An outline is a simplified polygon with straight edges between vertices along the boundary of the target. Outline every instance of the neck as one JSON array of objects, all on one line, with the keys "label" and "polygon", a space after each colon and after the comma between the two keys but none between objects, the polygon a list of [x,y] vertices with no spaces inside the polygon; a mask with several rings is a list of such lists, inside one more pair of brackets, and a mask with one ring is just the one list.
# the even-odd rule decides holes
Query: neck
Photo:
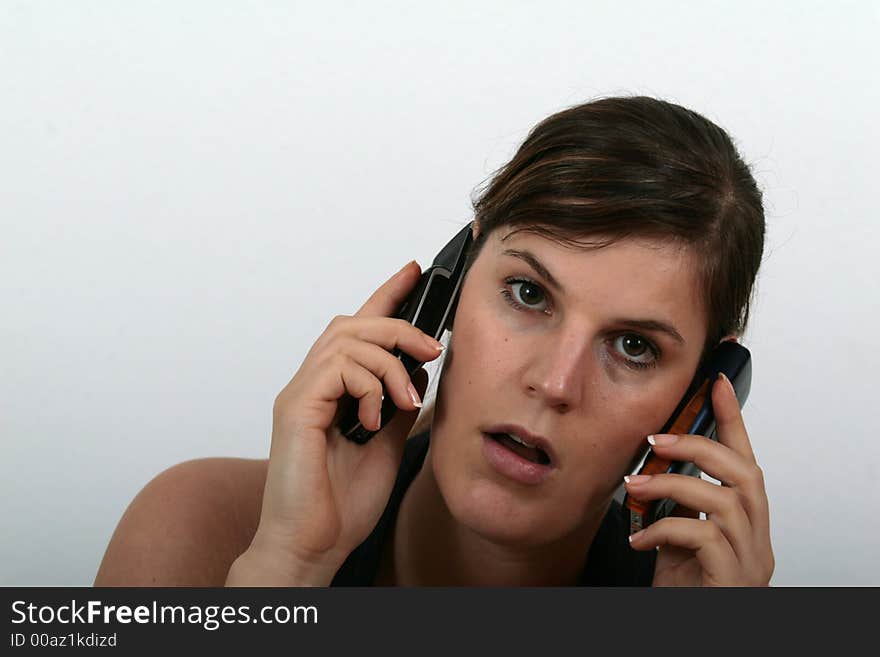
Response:
[{"label": "neck", "polygon": [[453,517],[439,491],[431,463],[430,447],[424,464],[403,497],[392,534],[386,544],[378,583],[400,586],[566,586],[578,583],[585,564],[588,550],[607,509],[606,505],[574,532],[555,542],[535,547],[510,546],[493,542],[464,526]]}]

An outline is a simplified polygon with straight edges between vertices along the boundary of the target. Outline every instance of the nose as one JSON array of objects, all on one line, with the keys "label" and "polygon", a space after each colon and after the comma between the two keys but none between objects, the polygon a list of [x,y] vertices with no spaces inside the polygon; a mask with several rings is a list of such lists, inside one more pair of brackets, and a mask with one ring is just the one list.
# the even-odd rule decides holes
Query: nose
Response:
[{"label": "nose", "polygon": [[590,380],[591,370],[594,366],[590,342],[582,330],[556,335],[538,345],[524,375],[528,396],[541,398],[543,402],[562,413],[566,413],[582,404],[586,382]]}]

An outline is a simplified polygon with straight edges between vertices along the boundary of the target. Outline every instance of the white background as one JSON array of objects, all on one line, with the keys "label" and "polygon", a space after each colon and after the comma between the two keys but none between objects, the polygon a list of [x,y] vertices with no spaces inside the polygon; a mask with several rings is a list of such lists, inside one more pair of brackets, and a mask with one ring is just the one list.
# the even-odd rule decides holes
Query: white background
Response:
[{"label": "white background", "polygon": [[0,484],[0,584],[90,585],[111,534],[130,499],[159,471],[182,460],[212,455],[263,457],[268,453],[272,402],[333,315],[353,313],[377,285],[413,257],[424,266],[470,216],[470,195],[491,172],[509,159],[530,128],[550,113],[604,94],[649,94],[684,104],[730,131],[765,192],[768,236],[750,329],[743,340],[754,356],[754,378],[745,416],[770,497],[777,585],[879,585],[877,421],[878,323],[877,204],[880,12],[876,2],[703,3],[583,2],[45,2],[1,0],[0,5]]}]

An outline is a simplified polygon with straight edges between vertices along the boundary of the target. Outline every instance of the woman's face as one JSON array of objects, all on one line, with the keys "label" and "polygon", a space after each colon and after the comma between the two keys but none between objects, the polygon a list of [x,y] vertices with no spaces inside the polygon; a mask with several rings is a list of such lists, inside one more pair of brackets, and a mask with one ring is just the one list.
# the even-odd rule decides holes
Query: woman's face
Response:
[{"label": "woman's face", "polygon": [[[501,227],[490,234],[464,280],[447,357],[439,386],[431,440],[431,463],[437,484],[454,518],[479,534],[506,544],[537,545],[561,538],[591,523],[613,494],[632,463],[646,447],[646,435],[659,431],[679,402],[695,372],[707,333],[704,308],[699,300],[693,255],[680,247],[630,239],[598,250],[573,249],[537,235]],[[544,466],[518,460],[513,451],[486,434],[501,424],[513,424],[545,439],[553,461]],[[666,325],[681,338],[655,327],[630,323],[636,320]]]}]

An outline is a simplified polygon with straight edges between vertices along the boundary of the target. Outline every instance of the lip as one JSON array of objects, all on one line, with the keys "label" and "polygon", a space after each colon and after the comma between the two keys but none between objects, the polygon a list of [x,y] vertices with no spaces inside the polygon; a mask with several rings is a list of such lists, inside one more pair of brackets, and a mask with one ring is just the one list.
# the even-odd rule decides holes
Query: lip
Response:
[{"label": "lip", "polygon": [[559,468],[559,462],[554,448],[548,439],[542,436],[533,433],[520,425],[506,423],[487,426],[482,431],[487,434],[496,433],[503,433],[514,434],[523,439],[530,444],[540,448],[546,453],[551,463],[544,467],[555,468]]}]

